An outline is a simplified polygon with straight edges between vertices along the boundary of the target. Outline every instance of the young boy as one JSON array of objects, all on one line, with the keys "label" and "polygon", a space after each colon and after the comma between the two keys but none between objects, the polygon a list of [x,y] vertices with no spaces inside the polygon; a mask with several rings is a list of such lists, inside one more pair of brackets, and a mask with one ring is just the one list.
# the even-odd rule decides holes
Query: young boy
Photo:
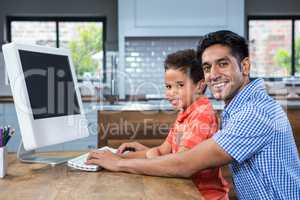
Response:
[{"label": "young boy", "polygon": [[[196,57],[196,52],[191,49],[187,49],[168,55],[165,61],[165,76],[166,98],[172,105],[175,109],[179,110],[179,114],[164,143],[159,146],[152,148],[148,148],[138,143],[126,143],[121,145],[118,150],[120,156],[125,159],[142,157],[151,158],[167,154],[180,152],[188,150],[205,140],[213,136],[213,135],[217,130],[217,120],[211,104],[206,96],[203,95],[207,85],[204,82],[204,75],[200,64]],[[228,199],[228,184],[222,176],[220,168],[215,168],[197,172],[193,177],[193,180],[195,184],[204,198],[209,200],[215,199]],[[90,155],[90,160],[86,162],[88,163],[98,164],[95,160],[97,157],[96,152]],[[141,151],[131,152],[122,155],[123,150],[134,148]]]}]

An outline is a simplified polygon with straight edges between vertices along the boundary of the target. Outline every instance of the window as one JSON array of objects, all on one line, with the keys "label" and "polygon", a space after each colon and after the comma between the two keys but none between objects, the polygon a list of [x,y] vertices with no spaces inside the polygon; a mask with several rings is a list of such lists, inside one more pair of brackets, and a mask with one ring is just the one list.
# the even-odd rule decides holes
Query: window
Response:
[{"label": "window", "polygon": [[248,36],[249,40],[250,56],[252,64],[251,74],[255,77],[263,77],[267,78],[295,76],[300,76],[300,17],[249,17],[248,22]]},{"label": "window", "polygon": [[30,44],[44,45],[46,46],[68,48],[71,52],[73,61],[76,72],[79,79],[83,79],[84,78],[106,81],[105,68],[105,50],[104,46],[105,42],[105,18],[91,17],[7,17],[7,38],[9,42],[20,42]]},{"label": "window", "polygon": [[294,41],[295,49],[294,57],[295,63],[295,75],[300,76],[300,18],[299,20],[295,20],[295,43]]}]

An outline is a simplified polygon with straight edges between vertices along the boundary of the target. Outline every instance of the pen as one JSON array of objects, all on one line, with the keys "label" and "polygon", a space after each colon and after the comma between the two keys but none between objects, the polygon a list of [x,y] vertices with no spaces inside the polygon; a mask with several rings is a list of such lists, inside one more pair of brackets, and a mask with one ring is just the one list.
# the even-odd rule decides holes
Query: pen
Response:
[{"label": "pen", "polygon": [[10,131],[10,125],[6,126],[6,137],[9,133]]},{"label": "pen", "polygon": [[5,146],[6,136],[7,132],[7,128],[5,125],[2,132],[2,146]]},{"label": "pen", "polygon": [[14,135],[15,131],[14,127],[9,134],[10,136]]},{"label": "pen", "polygon": [[10,129],[12,130],[8,132],[6,138],[5,144],[6,146],[9,141],[11,137],[15,132],[15,129]]},{"label": "pen", "polygon": [[6,132],[5,137],[4,144],[6,147],[6,143],[7,144],[10,137],[9,135],[10,133],[10,125],[6,126]]}]

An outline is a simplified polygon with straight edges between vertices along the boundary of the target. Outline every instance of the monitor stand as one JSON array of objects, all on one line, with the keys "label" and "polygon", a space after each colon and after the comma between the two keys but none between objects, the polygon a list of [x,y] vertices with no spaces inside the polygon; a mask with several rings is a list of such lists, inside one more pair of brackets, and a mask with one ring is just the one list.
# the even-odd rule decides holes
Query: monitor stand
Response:
[{"label": "monitor stand", "polygon": [[31,150],[29,151],[25,150],[23,144],[22,139],[17,152],[17,157],[21,162],[32,163],[37,163],[48,164],[52,166],[53,166],[64,163],[73,158],[75,157],[45,157],[38,155],[37,155],[35,150]]}]

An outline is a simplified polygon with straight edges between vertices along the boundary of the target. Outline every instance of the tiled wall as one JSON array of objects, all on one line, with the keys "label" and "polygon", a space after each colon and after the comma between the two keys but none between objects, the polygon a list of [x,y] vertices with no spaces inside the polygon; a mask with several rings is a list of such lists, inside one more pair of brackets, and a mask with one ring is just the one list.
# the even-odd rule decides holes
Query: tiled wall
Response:
[{"label": "tiled wall", "polygon": [[124,74],[126,82],[126,89],[125,94],[136,95],[143,94],[159,96],[163,97],[164,93],[164,69],[163,64],[165,57],[169,54],[182,49],[193,48],[195,49],[198,42],[200,38],[198,37],[126,37],[125,40],[125,72]]}]

